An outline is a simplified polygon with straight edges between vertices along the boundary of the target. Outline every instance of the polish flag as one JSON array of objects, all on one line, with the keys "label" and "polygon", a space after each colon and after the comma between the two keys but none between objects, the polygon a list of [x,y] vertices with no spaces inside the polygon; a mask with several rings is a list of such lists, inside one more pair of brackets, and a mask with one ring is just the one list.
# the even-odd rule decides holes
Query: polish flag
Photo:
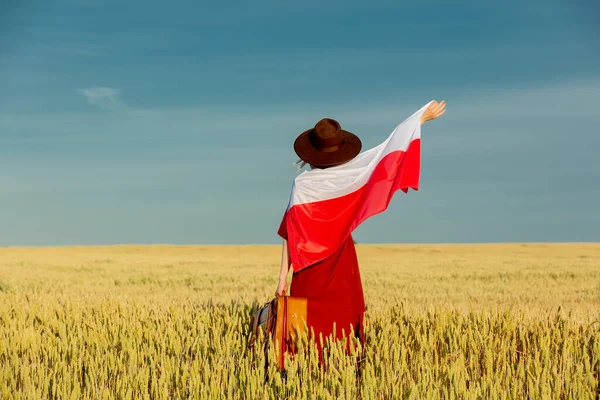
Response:
[{"label": "polish flag", "polygon": [[344,242],[356,227],[368,218],[386,210],[395,192],[401,190],[406,193],[409,189],[418,190],[420,167],[420,152],[421,116],[431,103],[428,103],[394,129],[390,136],[381,144],[358,155],[347,163],[325,169],[316,169],[302,172],[295,178],[288,206],[278,232],[283,238],[287,238],[292,265],[295,273],[327,258]]}]

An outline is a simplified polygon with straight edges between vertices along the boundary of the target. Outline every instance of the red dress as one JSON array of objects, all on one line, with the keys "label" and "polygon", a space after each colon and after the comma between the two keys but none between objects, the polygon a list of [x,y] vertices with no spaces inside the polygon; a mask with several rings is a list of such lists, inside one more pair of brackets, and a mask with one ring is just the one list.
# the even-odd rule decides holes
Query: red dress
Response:
[{"label": "red dress", "polygon": [[[324,260],[293,274],[290,296],[307,297],[307,323],[309,331],[313,330],[317,344],[320,348],[319,336],[322,335],[324,343],[327,336],[332,335],[335,322],[335,339],[342,339],[342,328],[347,338],[352,333],[364,341],[363,326],[363,321],[365,305],[363,292],[355,246],[350,234],[343,244],[330,256]],[[284,239],[288,239],[284,223],[278,232]]]}]

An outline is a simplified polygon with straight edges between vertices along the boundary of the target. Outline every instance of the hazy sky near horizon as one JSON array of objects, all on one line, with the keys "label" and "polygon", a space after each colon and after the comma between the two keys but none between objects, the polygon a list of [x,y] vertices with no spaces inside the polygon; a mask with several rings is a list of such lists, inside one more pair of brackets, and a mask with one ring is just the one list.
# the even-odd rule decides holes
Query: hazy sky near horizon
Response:
[{"label": "hazy sky near horizon", "polygon": [[76,245],[125,243],[230,244],[280,243],[276,234],[295,175],[293,139],[323,117],[331,117],[362,138],[364,150],[381,142],[399,123],[431,99],[446,99],[449,111],[441,119],[423,126],[421,183],[419,192],[397,193],[388,210],[362,224],[353,235],[358,242],[434,243],[441,242],[513,242],[600,241],[600,29],[595,25],[600,9],[594,1],[460,1],[456,2],[326,1],[281,2],[272,0],[235,3],[201,2],[59,0],[51,2],[10,0],[0,5],[0,245]]}]

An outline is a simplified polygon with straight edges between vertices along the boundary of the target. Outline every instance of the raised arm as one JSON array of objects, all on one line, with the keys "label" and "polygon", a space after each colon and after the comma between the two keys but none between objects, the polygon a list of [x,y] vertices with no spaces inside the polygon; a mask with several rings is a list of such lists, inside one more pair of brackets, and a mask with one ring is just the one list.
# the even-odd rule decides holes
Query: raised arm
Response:
[{"label": "raised arm", "polygon": [[278,296],[282,296],[290,292],[287,283],[288,272],[291,265],[291,261],[289,256],[289,252],[287,240],[284,239],[282,246],[281,263],[279,277],[279,281],[277,289],[275,293]]},{"label": "raised arm", "polygon": [[421,120],[421,125],[428,121],[433,120],[439,117],[445,113],[446,109],[445,110],[446,104],[444,100],[439,103],[435,100],[433,100],[429,107],[425,111],[422,115]]}]

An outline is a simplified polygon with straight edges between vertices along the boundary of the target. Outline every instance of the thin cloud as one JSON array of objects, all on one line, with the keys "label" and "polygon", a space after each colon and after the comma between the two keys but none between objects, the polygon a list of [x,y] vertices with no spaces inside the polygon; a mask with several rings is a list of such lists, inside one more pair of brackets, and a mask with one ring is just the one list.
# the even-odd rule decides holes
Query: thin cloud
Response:
[{"label": "thin cloud", "polygon": [[77,91],[86,98],[89,104],[97,106],[103,109],[113,111],[124,108],[125,106],[120,100],[120,89],[107,87],[89,87],[91,88],[80,89]]},{"label": "thin cloud", "polygon": [[[60,113],[11,114],[0,112],[0,143],[77,143],[138,142],[142,136],[145,141],[182,140],[203,137],[199,132],[218,132],[230,135],[234,132],[263,132],[258,138],[266,142],[268,137],[280,143],[287,143],[294,138],[295,133],[304,130],[324,115],[330,116],[338,120],[351,131],[355,130],[375,142],[390,132],[399,123],[432,98],[422,95],[420,100],[401,98],[396,101],[372,101],[368,104],[350,103],[339,106],[316,101],[312,104],[291,106],[251,105],[244,107],[197,107],[144,109],[128,106],[121,101],[118,89],[104,88],[80,89],[90,104],[127,113],[110,116],[93,113]],[[459,131],[456,136],[442,135],[428,146],[450,146],[452,141],[460,141],[461,148],[468,144],[461,140],[469,132],[473,135],[481,135],[482,131],[492,132],[505,131],[508,124],[514,124],[515,129],[526,126],[541,135],[547,140],[549,135],[559,135],[559,130],[550,129],[545,120],[561,118],[595,123],[599,122],[594,101],[600,89],[600,80],[585,80],[576,82],[509,88],[502,90],[459,93],[445,93],[437,98],[448,100],[449,111],[442,120],[431,124]],[[512,146],[513,142],[502,139],[505,135],[495,134],[485,139],[501,141],[503,146]],[[539,136],[531,135],[529,139],[523,137],[518,140],[538,140]],[[468,145],[478,145],[481,140],[474,140]],[[459,128],[466,123],[471,129]],[[216,142],[222,143],[226,140],[214,138]],[[64,125],[65,117],[71,122]]]}]

